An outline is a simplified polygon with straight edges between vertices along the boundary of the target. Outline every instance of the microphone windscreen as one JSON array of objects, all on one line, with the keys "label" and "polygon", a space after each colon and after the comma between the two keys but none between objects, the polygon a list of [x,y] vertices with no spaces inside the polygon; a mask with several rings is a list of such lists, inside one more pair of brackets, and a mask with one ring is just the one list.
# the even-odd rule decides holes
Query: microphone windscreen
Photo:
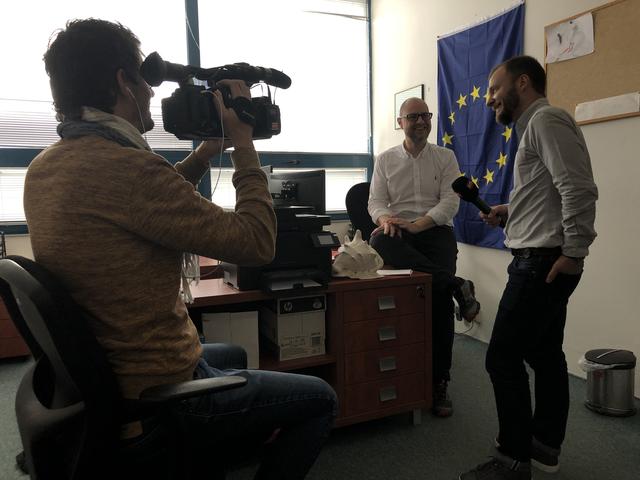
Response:
[{"label": "microphone windscreen", "polygon": [[478,189],[474,183],[465,176],[459,176],[452,184],[452,188],[463,200],[468,201],[472,201],[478,197],[479,193]]},{"label": "microphone windscreen", "polygon": [[161,57],[156,51],[148,55],[140,67],[140,74],[148,84],[155,87],[160,85],[165,80],[166,72],[166,68],[165,63]]},{"label": "microphone windscreen", "polygon": [[280,71],[270,68],[264,68],[266,74],[264,80],[269,84],[279,88],[286,89],[290,87],[291,83],[291,78],[287,75]]}]

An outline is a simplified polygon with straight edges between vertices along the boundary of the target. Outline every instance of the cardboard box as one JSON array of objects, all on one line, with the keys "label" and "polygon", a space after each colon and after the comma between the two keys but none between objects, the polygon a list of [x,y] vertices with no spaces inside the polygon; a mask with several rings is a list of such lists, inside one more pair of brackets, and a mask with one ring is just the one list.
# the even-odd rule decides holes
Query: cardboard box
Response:
[{"label": "cardboard box", "polygon": [[265,341],[263,345],[267,348],[277,353],[279,360],[287,360],[325,354],[325,309],[317,311],[306,311],[283,314],[277,314],[269,308],[263,308],[261,312],[260,325],[260,333]]},{"label": "cardboard box", "polygon": [[247,358],[248,368],[253,369],[259,368],[259,350],[258,315],[258,311],[241,312],[202,313],[202,327],[206,343],[224,343],[238,345],[244,348],[247,353]]}]

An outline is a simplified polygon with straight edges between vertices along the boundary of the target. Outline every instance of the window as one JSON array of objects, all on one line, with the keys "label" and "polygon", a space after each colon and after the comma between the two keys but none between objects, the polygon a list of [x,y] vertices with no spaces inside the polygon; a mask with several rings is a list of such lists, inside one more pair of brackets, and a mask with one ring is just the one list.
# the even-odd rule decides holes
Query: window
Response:
[{"label": "window", "polygon": [[[0,77],[0,225],[24,221],[22,194],[26,168],[41,149],[57,141],[55,113],[42,57],[53,34],[70,19],[94,17],[123,23],[140,38],[143,54],[158,51],[165,60],[186,64],[188,58],[199,58],[203,68],[243,61],[254,65],[280,69],[292,78],[292,86],[284,92],[271,88],[274,101],[281,107],[282,133],[268,140],[256,141],[256,148],[262,152],[296,153],[305,168],[327,168],[327,211],[344,210],[342,191],[347,183],[365,180],[372,164],[369,148],[370,141],[368,12],[366,0],[236,0],[229,2],[218,0],[166,0],[161,7],[153,0],[94,2],[82,0],[61,0],[37,3],[38,15],[33,15],[33,2],[12,2],[4,6],[5,21],[0,32],[1,45],[19,45],[19,48],[5,48],[0,51],[0,60],[8,73]],[[192,142],[179,140],[163,130],[160,105],[177,87],[176,83],[166,82],[155,89],[150,110],[157,126],[145,135],[151,147],[173,162],[181,159],[192,147]],[[230,182],[231,169],[223,169],[213,200],[232,208],[236,196]],[[185,28],[186,13],[194,5],[198,5],[199,29]],[[200,39],[198,51],[188,56],[188,36]],[[254,89],[254,97],[266,93],[262,86]],[[202,183],[205,197],[210,193],[208,181]],[[334,155],[329,161],[317,160],[324,154]],[[231,167],[230,159],[226,155],[223,167]],[[236,20],[242,18],[241,26]]]},{"label": "window", "polygon": [[[160,9],[153,0],[141,0],[134,2],[123,0],[113,0],[109,2],[87,2],[83,0],[60,0],[55,2],[40,2],[37,7],[39,15],[33,15],[33,2],[14,2],[3,6],[5,18],[14,18],[22,21],[5,22],[0,30],[0,45],[14,45],[19,41],[19,48],[2,48],[0,60],[13,75],[7,74],[0,76],[0,147],[46,147],[58,139],[55,129],[56,123],[48,80],[42,59],[51,37],[57,29],[63,28],[68,19],[93,17],[113,21],[119,21],[132,30],[140,39],[143,54],[155,50],[164,51],[178,62],[187,62],[186,43],[184,39],[184,2],[179,0],[165,1]],[[166,148],[191,149],[191,142],[179,142],[171,135],[163,131],[160,110],[160,99],[169,95],[175,88],[168,84],[155,89],[156,96],[152,100],[157,121],[155,130],[146,134],[153,148]],[[25,30],[25,22],[28,18],[29,27]],[[153,21],[149,20],[153,11]]]},{"label": "window", "polygon": [[[272,91],[281,110],[282,132],[271,139],[255,142],[259,151],[300,152],[369,153],[369,52],[367,6],[365,1],[308,0],[236,0],[225,3],[223,10],[219,1],[200,1],[199,9],[201,65],[206,68],[239,62],[280,70],[292,78],[290,89]],[[254,96],[261,95],[261,88],[256,86]]]},{"label": "window", "polygon": [[2,168],[0,171],[0,224],[7,224],[25,221],[24,212],[22,206],[22,198],[23,194],[24,178],[26,174],[26,168]]},{"label": "window", "polygon": [[[25,168],[4,168],[9,167],[26,167],[30,161],[43,148],[58,140],[55,115],[49,85],[42,58],[53,33],[64,26],[69,19],[92,17],[121,22],[132,30],[141,40],[141,48],[144,53],[161,49],[183,63],[187,58],[186,43],[184,39],[184,0],[164,1],[161,8],[157,8],[157,2],[146,0],[135,1],[113,0],[109,2],[87,2],[83,0],[60,0],[55,2],[39,2],[37,6],[38,14],[33,14],[34,2],[13,2],[3,6],[4,18],[16,20],[3,22],[3,27],[0,31],[0,45],[16,47],[0,50],[0,63],[5,66],[4,74],[0,76],[0,166],[2,170],[0,177],[0,223],[15,222],[24,222],[22,199]],[[153,149],[189,150],[193,147],[191,142],[180,142],[173,136],[163,131],[160,109],[160,99],[170,94],[173,88],[169,83],[156,90],[156,95],[152,100],[152,112],[157,127],[146,136]],[[153,12],[153,21],[149,21],[149,12]],[[28,28],[24,27],[28,19]]]}]

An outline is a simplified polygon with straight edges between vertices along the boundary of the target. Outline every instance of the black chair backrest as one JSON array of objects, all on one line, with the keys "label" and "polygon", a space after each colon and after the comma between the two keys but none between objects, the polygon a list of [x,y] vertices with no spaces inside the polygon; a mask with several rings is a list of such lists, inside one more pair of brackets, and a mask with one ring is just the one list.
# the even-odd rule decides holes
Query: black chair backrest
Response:
[{"label": "black chair backrest", "polygon": [[352,186],[347,193],[345,200],[348,215],[353,226],[361,231],[363,240],[369,240],[372,232],[377,226],[372,220],[368,212],[368,203],[370,186],[370,182],[364,182]]},{"label": "black chair backrest", "polygon": [[15,324],[24,337],[36,359],[36,363],[21,382],[16,398],[16,415],[31,478],[66,478],[71,479],[96,477],[87,473],[100,468],[95,461],[109,463],[104,456],[118,445],[122,403],[119,388],[105,354],[92,332],[87,321],[88,315],[77,306],[57,279],[40,265],[24,257],[10,256],[0,261],[0,293]]}]

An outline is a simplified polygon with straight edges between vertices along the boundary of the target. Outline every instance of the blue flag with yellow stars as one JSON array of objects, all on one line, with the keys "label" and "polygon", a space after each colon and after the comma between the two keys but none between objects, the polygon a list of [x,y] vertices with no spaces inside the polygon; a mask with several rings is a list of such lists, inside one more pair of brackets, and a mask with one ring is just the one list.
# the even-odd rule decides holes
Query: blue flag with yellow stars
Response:
[{"label": "blue flag with yellow stars", "polygon": [[[488,107],[488,77],[493,67],[514,56],[521,54],[523,49],[524,15],[524,4],[520,4],[502,14],[475,26],[438,39],[438,144],[455,151],[461,172],[474,182],[479,189],[480,196],[490,205],[507,203],[512,184],[513,164],[517,148],[517,142],[514,125],[504,126],[497,123],[492,109]],[[493,248],[504,248],[504,236],[502,228],[490,228],[480,219],[477,207],[470,203],[461,200],[459,212],[454,219],[454,229],[458,242]]]}]

